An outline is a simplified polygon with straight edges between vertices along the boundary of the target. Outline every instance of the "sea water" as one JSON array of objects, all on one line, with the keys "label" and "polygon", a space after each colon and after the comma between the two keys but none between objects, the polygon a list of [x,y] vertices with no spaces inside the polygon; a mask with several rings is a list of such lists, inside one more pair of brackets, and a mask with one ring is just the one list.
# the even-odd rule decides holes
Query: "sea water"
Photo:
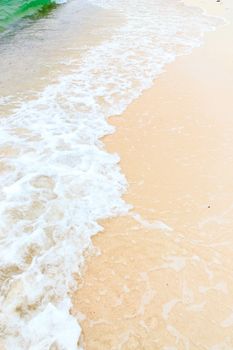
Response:
[{"label": "sea water", "polygon": [[120,169],[118,155],[107,153],[100,138],[115,131],[108,121],[111,115],[121,115],[128,105],[153,83],[157,76],[164,71],[164,67],[179,55],[187,54],[202,43],[203,33],[214,29],[221,21],[204,15],[200,9],[187,7],[178,0],[93,0],[85,1],[71,0],[40,19],[27,21],[19,27],[5,30],[0,36],[0,158],[0,216],[0,277],[1,285],[0,308],[0,348],[10,350],[76,350],[81,331],[75,316],[70,313],[72,307],[70,295],[78,287],[75,278],[84,263],[84,251],[91,247],[91,237],[102,230],[100,220],[127,213],[131,206],[123,201],[122,194],[127,190],[127,182]]},{"label": "sea water", "polygon": [[65,0],[1,0],[0,5],[0,31],[7,29],[11,25],[23,18],[38,15],[36,14],[41,14],[50,8],[54,7],[55,4],[59,4],[67,1]]}]

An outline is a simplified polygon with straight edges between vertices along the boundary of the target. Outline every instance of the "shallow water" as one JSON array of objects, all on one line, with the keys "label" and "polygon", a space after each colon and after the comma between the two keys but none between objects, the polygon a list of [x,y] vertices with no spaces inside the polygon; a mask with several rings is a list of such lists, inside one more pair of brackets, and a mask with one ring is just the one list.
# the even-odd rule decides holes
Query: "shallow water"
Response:
[{"label": "shallow water", "polygon": [[40,20],[30,21],[15,32],[5,32],[0,39],[0,90],[1,126],[0,133],[1,221],[1,302],[0,329],[3,349],[75,349],[81,331],[76,319],[68,313],[71,307],[70,292],[77,287],[72,274],[79,272],[84,261],[83,253],[91,244],[91,237],[102,229],[97,221],[126,213],[130,207],[121,198],[127,187],[127,183],[119,168],[119,156],[105,152],[101,139],[104,135],[114,132],[114,128],[107,123],[108,116],[121,114],[130,103],[141,94],[176,56],[189,53],[193,48],[200,45],[204,31],[213,30],[220,21],[214,18],[204,16],[200,10],[186,7],[178,1],[167,0],[123,1],[105,0],[79,1],[73,0],[59,7]]},{"label": "shallow water", "polygon": [[[217,4],[212,4],[212,10],[227,17],[232,23],[205,36],[205,44],[187,57],[182,57],[166,68],[166,73],[160,76],[152,88],[146,91],[128,107],[121,118],[111,118],[111,122],[118,128],[116,134],[105,137],[104,141],[110,152],[120,152],[122,170],[127,176],[129,188],[124,198],[135,206],[129,215],[104,221],[104,232],[95,236],[93,241],[100,254],[89,258],[79,282],[79,289],[73,296],[74,305],[73,312],[77,311],[83,332],[83,343],[86,350],[200,350],[233,350],[233,326],[232,307],[233,303],[232,252],[233,241],[232,230],[233,223],[232,214],[233,165],[232,158],[233,107],[232,102],[233,80],[231,73],[233,69],[233,49],[231,45],[233,30],[233,7],[229,1],[230,11],[226,5],[220,10]],[[213,57],[213,50],[217,47],[217,51]]]}]

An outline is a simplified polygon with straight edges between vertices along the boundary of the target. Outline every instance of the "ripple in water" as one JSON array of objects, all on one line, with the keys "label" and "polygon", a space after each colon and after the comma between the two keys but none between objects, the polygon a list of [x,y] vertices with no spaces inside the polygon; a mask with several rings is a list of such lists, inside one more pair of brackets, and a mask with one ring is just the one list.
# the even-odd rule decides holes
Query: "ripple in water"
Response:
[{"label": "ripple in water", "polygon": [[201,44],[203,32],[215,29],[220,20],[204,16],[199,9],[189,8],[174,0],[149,0],[139,1],[94,0],[89,2],[92,6],[103,7],[113,13],[118,13],[124,17],[124,23],[112,33],[109,25],[109,38],[92,47],[88,47],[78,59],[70,64],[70,72],[62,76],[54,83],[50,84],[33,99],[15,102],[9,98],[2,100],[2,105],[14,103],[14,110],[11,115],[1,119],[0,140],[0,149],[1,161],[0,165],[1,189],[0,193],[1,233],[0,249],[1,259],[0,280],[1,278],[0,316],[1,348],[19,350],[45,350],[49,349],[72,350],[76,349],[81,330],[74,316],[70,315],[71,303],[70,294],[77,286],[73,275],[79,272],[84,260],[83,253],[91,244],[91,237],[101,230],[99,220],[126,213],[130,207],[120,198],[127,188],[127,183],[119,168],[119,156],[106,153],[100,138],[114,131],[107,121],[110,115],[120,115],[131,102],[140,95],[143,90],[150,87],[156,77],[163,71],[166,64],[174,60],[177,55],[186,54]]}]

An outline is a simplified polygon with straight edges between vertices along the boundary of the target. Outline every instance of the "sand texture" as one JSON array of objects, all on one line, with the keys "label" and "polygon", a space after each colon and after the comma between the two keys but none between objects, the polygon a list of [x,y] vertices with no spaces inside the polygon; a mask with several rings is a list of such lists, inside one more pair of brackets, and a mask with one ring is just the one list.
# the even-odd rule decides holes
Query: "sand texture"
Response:
[{"label": "sand texture", "polygon": [[[117,132],[105,138],[106,150],[119,153],[121,160],[121,167],[130,185],[124,199],[134,207],[128,215],[103,222],[104,232],[94,237],[94,245],[102,254],[89,257],[83,275],[79,280],[79,289],[73,297],[75,314],[77,310],[83,331],[83,342],[85,350],[203,350],[233,350],[233,344],[233,137],[233,20],[229,25],[220,27],[217,31],[206,35],[203,46],[193,51],[191,55],[180,57],[157,79],[154,86],[133,103],[129,107],[122,117],[114,117],[110,120],[117,128]],[[195,4],[205,6],[210,13],[233,18],[233,5],[231,1],[218,3],[201,0]]]}]

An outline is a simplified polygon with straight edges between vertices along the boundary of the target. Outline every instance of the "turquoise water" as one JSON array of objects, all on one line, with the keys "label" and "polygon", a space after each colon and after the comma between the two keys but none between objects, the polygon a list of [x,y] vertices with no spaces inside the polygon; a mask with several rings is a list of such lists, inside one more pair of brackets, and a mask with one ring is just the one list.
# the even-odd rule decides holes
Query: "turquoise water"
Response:
[{"label": "turquoise water", "polygon": [[11,25],[17,22],[21,19],[25,17],[32,16],[36,16],[42,14],[48,10],[56,5],[54,0],[0,0],[0,31],[7,29]]}]

